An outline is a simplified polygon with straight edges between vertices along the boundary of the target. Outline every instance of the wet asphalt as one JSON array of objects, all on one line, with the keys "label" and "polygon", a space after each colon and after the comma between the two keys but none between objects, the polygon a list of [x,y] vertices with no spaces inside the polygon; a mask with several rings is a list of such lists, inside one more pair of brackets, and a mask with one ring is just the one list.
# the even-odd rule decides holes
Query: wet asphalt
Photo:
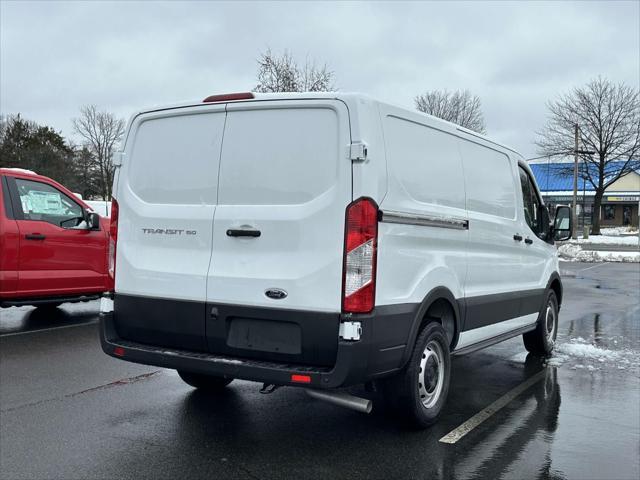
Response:
[{"label": "wet asphalt", "polygon": [[[546,362],[526,354],[520,337],[454,360],[450,392],[446,409],[439,423],[425,431],[412,431],[388,413],[377,393],[358,392],[374,399],[374,413],[365,415],[311,399],[301,389],[283,388],[270,395],[260,395],[258,384],[235,380],[222,395],[207,395],[189,388],[173,371],[132,364],[105,356],[98,345],[97,302],[63,306],[52,313],[26,307],[0,310],[0,478],[74,479],[99,478],[321,478],[589,479],[640,479],[640,264],[561,264],[566,296],[560,316],[557,354]],[[536,374],[541,379],[454,444],[440,443],[439,439]]]}]

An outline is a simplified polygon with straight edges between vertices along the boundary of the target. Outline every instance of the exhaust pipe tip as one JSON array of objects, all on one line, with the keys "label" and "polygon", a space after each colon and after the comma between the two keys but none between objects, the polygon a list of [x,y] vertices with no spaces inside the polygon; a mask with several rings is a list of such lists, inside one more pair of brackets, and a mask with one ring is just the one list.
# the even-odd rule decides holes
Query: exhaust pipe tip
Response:
[{"label": "exhaust pipe tip", "polygon": [[372,401],[364,398],[352,395],[346,392],[338,391],[330,391],[306,389],[307,394],[313,398],[331,403],[335,405],[354,410],[363,413],[369,414],[372,410]]}]

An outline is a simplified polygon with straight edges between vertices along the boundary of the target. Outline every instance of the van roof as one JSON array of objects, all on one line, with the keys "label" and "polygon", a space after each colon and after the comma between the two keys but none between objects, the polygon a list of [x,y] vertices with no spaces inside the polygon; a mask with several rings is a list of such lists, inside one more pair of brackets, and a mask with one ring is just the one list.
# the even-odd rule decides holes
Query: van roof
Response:
[{"label": "van roof", "polygon": [[362,102],[382,104],[402,110],[412,115],[419,115],[427,118],[431,121],[458,132],[478,138],[486,142],[504,149],[508,150],[523,159],[522,155],[512,148],[496,141],[484,135],[448,121],[439,118],[416,110],[412,110],[400,106],[378,101],[366,94],[355,92],[287,92],[267,93],[251,92],[253,98],[234,100],[222,100],[218,102],[188,101],[141,110],[133,115],[131,120],[140,114],[163,110],[175,109],[209,104],[222,103],[237,103],[257,101],[292,100],[319,99],[328,99],[344,101],[347,105]]}]

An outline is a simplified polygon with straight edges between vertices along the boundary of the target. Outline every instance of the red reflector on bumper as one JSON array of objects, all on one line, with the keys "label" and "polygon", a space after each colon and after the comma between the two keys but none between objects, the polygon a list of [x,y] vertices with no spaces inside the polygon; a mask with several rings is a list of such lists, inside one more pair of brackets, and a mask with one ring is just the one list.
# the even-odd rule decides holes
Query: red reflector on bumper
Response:
[{"label": "red reflector on bumper", "polygon": [[125,351],[123,347],[115,347],[113,352],[114,354],[114,355],[122,357],[125,355]]},{"label": "red reflector on bumper", "polygon": [[308,375],[304,375],[292,374],[291,376],[291,380],[292,382],[301,383],[311,383],[311,377]]}]

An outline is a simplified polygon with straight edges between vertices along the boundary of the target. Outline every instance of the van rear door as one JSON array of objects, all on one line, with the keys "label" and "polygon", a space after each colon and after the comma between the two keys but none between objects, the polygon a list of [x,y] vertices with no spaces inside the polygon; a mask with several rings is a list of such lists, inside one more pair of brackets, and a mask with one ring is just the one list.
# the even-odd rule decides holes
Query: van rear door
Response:
[{"label": "van rear door", "polygon": [[119,221],[117,246],[115,316],[116,327],[120,336],[126,339],[154,345],[206,351],[205,322],[206,282],[212,248],[212,226],[217,197],[219,158],[225,119],[225,104],[196,107],[147,113],[137,117],[132,124],[119,177],[116,198],[119,204]]},{"label": "van rear door", "polygon": [[341,298],[345,208],[351,200],[351,164],[348,154],[350,135],[347,107],[341,102],[329,100],[287,100],[227,104],[227,116],[220,165],[218,199],[213,228],[213,253],[208,275],[207,292],[208,312],[206,333],[210,350],[216,353],[311,364],[333,364],[337,347]]}]

